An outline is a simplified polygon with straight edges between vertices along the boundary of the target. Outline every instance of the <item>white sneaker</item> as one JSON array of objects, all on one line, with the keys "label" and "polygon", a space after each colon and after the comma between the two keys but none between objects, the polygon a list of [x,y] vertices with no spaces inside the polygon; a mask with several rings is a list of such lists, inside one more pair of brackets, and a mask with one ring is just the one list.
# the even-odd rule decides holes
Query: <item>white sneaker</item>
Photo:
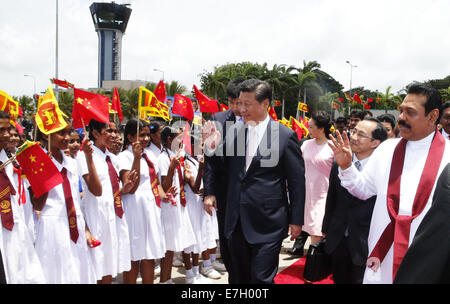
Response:
[{"label": "white sneaker", "polygon": [[221,278],[221,274],[214,269],[213,266],[210,266],[206,267],[202,266],[200,269],[200,273],[206,277],[213,279],[219,279]]},{"label": "white sneaker", "polygon": [[199,273],[195,278],[195,284],[212,284],[212,280],[211,280],[208,278]]},{"label": "white sneaker", "polygon": [[227,271],[225,266],[217,260],[216,259],[213,263],[212,261],[212,267],[216,270],[220,272],[225,272]]},{"label": "white sneaker", "polygon": [[165,282],[160,282],[157,284],[176,284],[171,280],[173,279],[170,279]]},{"label": "white sneaker", "polygon": [[154,272],[154,275],[155,277],[160,275],[161,269],[160,265],[156,265]]}]

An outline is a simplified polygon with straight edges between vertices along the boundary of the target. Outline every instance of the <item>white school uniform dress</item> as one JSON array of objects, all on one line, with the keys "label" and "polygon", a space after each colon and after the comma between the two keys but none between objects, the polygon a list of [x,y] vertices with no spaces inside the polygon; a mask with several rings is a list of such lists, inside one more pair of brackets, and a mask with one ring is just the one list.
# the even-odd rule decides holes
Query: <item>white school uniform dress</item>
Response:
[{"label": "white school uniform dress", "polygon": [[[13,214],[14,225],[11,231],[3,227],[0,222],[0,246],[5,272],[7,284],[41,284],[46,282],[41,264],[35,250],[31,236],[22,213],[19,208],[17,195],[11,195],[11,206]],[[5,167],[6,173],[11,183],[18,194],[17,188],[13,176],[13,168],[11,164]],[[1,149],[0,154],[0,161],[7,162],[8,158],[5,151]]]},{"label": "white school uniform dress", "polygon": [[145,153],[149,154],[149,152],[153,154],[156,159],[158,159],[161,153],[162,153],[162,149],[158,148],[156,145],[151,142],[150,141],[150,145],[144,149]]},{"label": "white school uniform dress", "polygon": [[[92,146],[93,150],[93,161],[102,186],[102,195],[98,197],[93,195],[89,189],[83,177],[82,180],[84,195],[82,201],[81,207],[92,236],[101,242],[101,245],[89,249],[96,271],[96,277],[98,281],[103,277],[109,275],[115,277],[117,274],[131,269],[131,262],[130,245],[128,228],[125,216],[120,218],[115,214],[113,193],[112,186],[110,179],[106,157],[110,156],[112,162],[117,171],[118,166],[115,155],[106,150],[105,153],[95,146]],[[82,176],[89,173],[84,153],[80,152],[77,158],[80,171]]]},{"label": "white school uniform dress", "polygon": [[[387,209],[387,193],[392,159],[395,148],[401,139],[389,139],[383,142],[373,153],[361,172],[357,170],[354,164],[345,170],[339,169],[339,177],[341,181],[341,185],[347,189],[349,193],[363,200],[365,200],[374,195],[377,195],[372,216],[368,238],[369,256],[374,248],[384,230],[391,221]],[[401,177],[399,211],[399,215],[411,215],[413,203],[418,187],[419,181],[423,171],[430,146],[435,132],[432,132],[429,136],[417,141],[407,141],[403,169]],[[391,247],[376,273],[367,267],[364,275],[363,284],[391,284],[393,271],[393,244]],[[436,178],[432,191],[424,209],[411,223],[409,239],[409,245],[410,245],[420,224],[430,208],[436,185],[437,178]],[[450,142],[446,140],[444,154],[438,172],[437,176],[440,176],[441,172],[450,160]]]},{"label": "white school uniform dress", "polygon": [[[131,261],[137,261],[145,259],[151,260],[162,258],[166,255],[164,233],[161,218],[161,208],[157,206],[155,198],[152,189],[149,168],[145,159],[141,156],[140,163],[140,183],[135,193],[122,195],[124,211],[127,221],[130,236],[131,254]],[[124,166],[120,169],[131,171],[134,159],[131,144],[127,149],[119,154],[118,161]],[[149,159],[154,165],[156,173],[156,178],[158,178],[158,171],[157,160],[152,153],[146,153]]]},{"label": "white school uniform dress", "polygon": [[[196,244],[185,249],[185,253],[192,253],[199,254],[207,249],[208,249],[208,234],[206,228],[207,228],[204,222],[203,214],[204,212],[203,199],[199,195],[194,193],[191,188],[189,184],[185,184],[186,199],[187,203],[186,206],[194,233],[195,234]],[[192,175],[195,182],[198,174],[199,162],[190,155],[189,160],[185,158],[184,162],[190,166],[192,173]]]},{"label": "white school uniform dress", "polygon": [[59,171],[66,167],[67,173],[67,177],[70,183],[73,202],[76,214],[78,237],[76,244],[71,240],[66,205],[65,195],[62,183],[56,186],[48,192],[48,196],[46,200],[45,205],[36,224],[36,238],[35,247],[43,268],[46,282],[50,284],[96,284],[95,269],[91,259],[88,246],[85,235],[85,222],[80,205],[78,165],[75,160],[66,156],[61,152],[63,156],[62,165],[52,157],[53,162]]},{"label": "white school uniform dress", "polygon": [[[169,202],[161,202],[161,209],[162,221],[164,229],[165,242],[167,251],[182,251],[190,246],[194,245],[196,242],[195,237],[186,207],[183,207],[180,202],[180,187],[178,173],[176,169],[175,171],[172,185],[176,186],[178,190],[178,194],[174,198],[176,202],[176,207]],[[170,160],[168,155],[165,151],[160,154],[158,161],[158,165],[160,170],[159,176],[161,182],[161,176],[167,176]],[[175,155],[169,150],[167,150],[172,159]],[[184,173],[184,167],[180,170]]]}]

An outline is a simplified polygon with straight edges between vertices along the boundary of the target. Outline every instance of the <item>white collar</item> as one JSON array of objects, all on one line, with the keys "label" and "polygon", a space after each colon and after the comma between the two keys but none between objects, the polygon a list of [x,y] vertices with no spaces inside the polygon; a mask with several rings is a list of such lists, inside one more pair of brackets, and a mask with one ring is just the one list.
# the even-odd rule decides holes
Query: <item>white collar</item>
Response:
[{"label": "white collar", "polygon": [[443,135],[445,139],[449,140],[450,138],[449,139],[450,134],[447,133],[444,129],[443,127],[442,130],[442,135]]},{"label": "white collar", "polygon": [[407,143],[407,148],[418,149],[429,148],[429,145],[430,147],[432,141],[435,134],[435,132],[433,132],[429,134],[429,135],[422,139],[414,141],[408,140]]},{"label": "white collar", "polygon": [[264,120],[259,122],[256,126],[254,126],[248,125],[249,131],[254,129],[258,135],[261,135],[261,133],[265,132],[265,131],[270,120],[270,118],[268,114],[267,114]]}]

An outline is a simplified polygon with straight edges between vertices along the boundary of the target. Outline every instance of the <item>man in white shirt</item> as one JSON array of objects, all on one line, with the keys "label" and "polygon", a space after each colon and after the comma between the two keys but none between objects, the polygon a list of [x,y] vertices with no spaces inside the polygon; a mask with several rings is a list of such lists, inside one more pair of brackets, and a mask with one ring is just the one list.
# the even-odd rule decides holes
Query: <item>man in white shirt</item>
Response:
[{"label": "man in white shirt", "polygon": [[[333,142],[330,146],[333,150],[339,167],[341,183],[351,194],[363,200],[372,196],[377,195],[371,222],[368,239],[369,251],[369,257],[363,283],[392,283],[396,275],[397,270],[422,220],[430,208],[437,178],[450,160],[450,145],[437,130],[436,126],[439,120],[442,99],[440,93],[435,89],[421,83],[413,83],[408,88],[408,93],[400,106],[400,113],[398,121],[401,138],[386,140],[375,151],[362,171],[358,171],[352,163],[352,153],[347,135],[338,135],[337,139],[330,138]],[[427,257],[423,256],[423,262],[427,263]]]},{"label": "man in white shirt", "polygon": [[448,140],[450,140],[450,101],[448,101],[444,103],[442,107],[442,115],[440,121],[442,128],[441,130],[443,137],[447,139]]}]

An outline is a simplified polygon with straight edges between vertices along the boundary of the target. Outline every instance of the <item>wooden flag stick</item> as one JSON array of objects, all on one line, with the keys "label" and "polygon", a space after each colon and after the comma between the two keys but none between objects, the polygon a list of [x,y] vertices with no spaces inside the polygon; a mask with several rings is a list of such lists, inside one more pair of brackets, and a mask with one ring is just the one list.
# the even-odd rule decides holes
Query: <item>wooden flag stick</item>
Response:
[{"label": "wooden flag stick", "polygon": [[140,111],[138,107],[138,111],[137,124],[137,130],[136,137],[136,141],[139,141],[139,133],[140,117]]},{"label": "wooden flag stick", "polygon": [[0,166],[0,171],[3,170],[6,166],[10,164],[16,160],[16,156],[14,153],[14,155],[1,165]]},{"label": "wooden flag stick", "polygon": [[83,127],[84,140],[88,139],[87,138],[87,134],[86,127],[84,121],[84,120],[81,116],[81,120]]}]

